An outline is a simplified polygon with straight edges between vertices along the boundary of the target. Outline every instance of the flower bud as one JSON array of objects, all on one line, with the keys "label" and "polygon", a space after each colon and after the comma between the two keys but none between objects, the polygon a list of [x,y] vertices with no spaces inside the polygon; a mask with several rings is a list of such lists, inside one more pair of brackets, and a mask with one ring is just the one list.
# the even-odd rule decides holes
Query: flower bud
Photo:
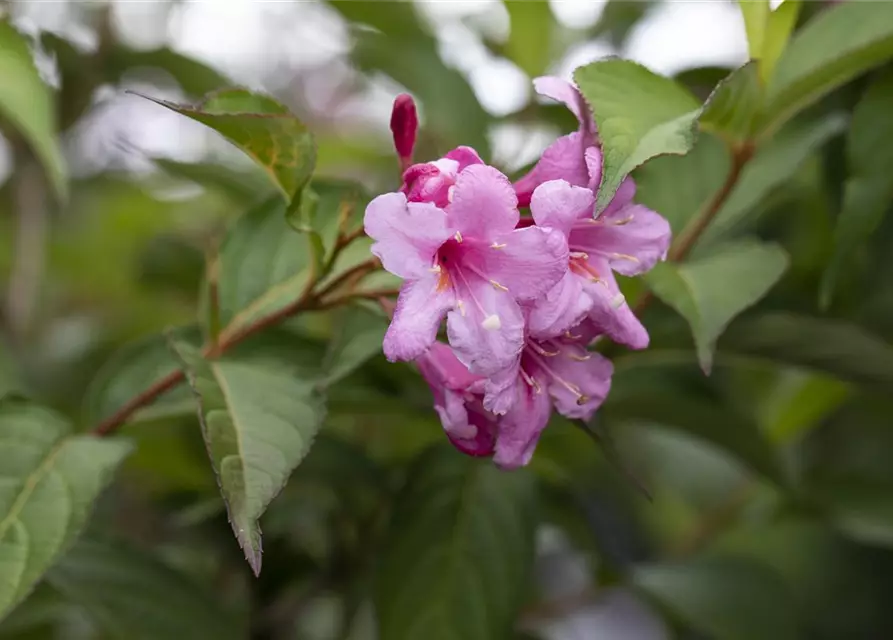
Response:
[{"label": "flower bud", "polygon": [[390,122],[390,126],[393,136],[394,144],[400,161],[401,169],[405,171],[411,164],[418,126],[418,121],[416,107],[412,97],[407,94],[401,94],[395,99]]}]

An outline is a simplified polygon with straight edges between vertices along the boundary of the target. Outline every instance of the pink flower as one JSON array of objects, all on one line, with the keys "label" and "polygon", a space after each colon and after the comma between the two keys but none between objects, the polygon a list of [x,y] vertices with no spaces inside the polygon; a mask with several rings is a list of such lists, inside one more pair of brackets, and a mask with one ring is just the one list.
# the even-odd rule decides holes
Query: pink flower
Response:
[{"label": "pink flower", "polygon": [[[647,332],[626,302],[613,275],[614,271],[626,276],[638,275],[651,269],[657,261],[665,259],[671,238],[671,230],[666,220],[654,211],[632,202],[635,192],[635,183],[627,177],[608,207],[597,218],[593,218],[594,195],[592,189],[573,186],[562,180],[555,180],[544,183],[535,190],[531,202],[531,211],[537,225],[561,231],[567,237],[570,254],[570,268],[560,283],[535,305],[530,315],[531,331],[540,334],[554,334],[578,314],[581,306],[589,302],[588,316],[610,339],[636,349],[647,347],[649,340]],[[589,147],[585,155],[592,186],[598,184],[601,171],[601,151],[596,147]]]},{"label": "pink flower", "polygon": [[584,346],[592,337],[591,328],[584,333],[544,341],[528,340],[523,352],[512,368],[511,390],[515,398],[506,414],[497,416],[483,407],[483,378],[470,374],[447,346],[436,341],[416,362],[434,396],[434,404],[448,438],[460,451],[473,456],[493,456],[494,462],[502,468],[511,469],[528,464],[541,434],[550,420],[553,401],[557,410],[567,417],[589,419],[609,392],[612,369],[611,362],[597,354],[588,353]]},{"label": "pink flower", "polygon": [[436,341],[416,362],[422,375],[431,389],[434,397],[434,406],[449,439],[463,453],[474,456],[489,456],[494,452],[497,430],[497,417],[483,409],[479,390],[484,379],[471,373],[456,357],[447,345]]},{"label": "pink flower", "polygon": [[534,79],[534,86],[537,93],[563,103],[572,111],[579,121],[579,128],[576,132],[560,137],[546,149],[533,169],[514,184],[520,206],[528,206],[535,189],[541,184],[550,180],[563,179],[573,185],[583,187],[589,185],[590,178],[585,159],[585,151],[597,144],[597,136],[595,124],[583,97],[574,85],[558,77],[545,76]]},{"label": "pink flower", "polygon": [[411,163],[417,134],[418,122],[416,107],[412,97],[407,94],[399,94],[394,102],[390,123],[390,127],[401,167],[404,171]]},{"label": "pink flower", "polygon": [[399,190],[406,194],[408,202],[430,202],[442,208],[448,207],[449,201],[449,189],[455,185],[458,175],[469,166],[477,164],[484,164],[473,148],[461,146],[448,153],[440,160],[412,165],[403,173],[403,184]]},{"label": "pink flower", "polygon": [[508,179],[494,168],[480,164],[472,164],[459,171],[454,184],[447,189],[445,209],[432,202],[411,202],[403,192],[380,195],[368,205],[365,215],[365,232],[376,241],[371,250],[381,260],[385,269],[404,279],[393,317],[384,340],[384,354],[392,361],[417,359],[434,341],[441,321],[446,315],[448,339],[460,361],[476,374],[490,375],[507,367],[517,356],[524,344],[524,320],[519,302],[534,301],[551,289],[568,269],[567,241],[561,232],[539,227],[516,228],[520,218],[515,194]]}]

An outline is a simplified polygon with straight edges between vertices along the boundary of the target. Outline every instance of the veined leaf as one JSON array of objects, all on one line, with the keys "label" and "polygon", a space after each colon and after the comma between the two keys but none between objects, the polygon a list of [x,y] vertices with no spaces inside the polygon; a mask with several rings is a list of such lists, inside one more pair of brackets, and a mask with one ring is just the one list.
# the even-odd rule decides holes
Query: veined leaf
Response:
[{"label": "veined leaf", "polygon": [[657,297],[675,309],[686,319],[691,327],[702,369],[707,373],[711,370],[716,339],[734,317],[759,300],[779,279],[787,267],[788,259],[782,248],[773,244],[763,244],[751,241],[743,241],[726,247],[714,255],[683,264],[661,263],[646,275],[646,281]]},{"label": "veined leaf", "polygon": [[672,80],[655,74],[643,66],[627,60],[609,59],[595,62],[577,69],[574,75],[575,82],[592,108],[602,146],[604,164],[597,202],[597,210],[601,211],[609,204],[624,177],[634,169],[653,157],[666,154],[685,155],[694,145],[698,118],[701,112],[700,104],[687,90]]},{"label": "veined leaf", "polygon": [[205,360],[197,349],[182,342],[173,342],[171,346],[180,359],[199,406],[199,417],[211,462],[216,474],[234,532],[255,574],[260,572],[262,551],[259,518],[309,450],[323,419],[324,410],[315,379],[303,379],[287,366],[259,352],[259,358]]},{"label": "veined leaf", "polygon": [[101,439],[88,435],[70,435],[69,426],[56,414],[28,402],[7,398],[0,401],[0,619],[28,594],[43,574],[70,545],[85,525],[93,503],[110,479],[113,472],[130,451],[130,443],[116,439]]},{"label": "veined leaf", "polygon": [[531,479],[524,470],[513,472],[500,471],[489,462],[466,457],[445,446],[435,446],[417,460],[393,515],[389,545],[381,561],[375,591],[380,637],[390,640],[414,640],[423,636],[433,639],[490,640],[507,636],[522,597],[533,558],[536,499]]},{"label": "veined leaf", "polygon": [[370,358],[381,353],[383,340],[388,322],[384,316],[355,305],[340,310],[336,331],[330,343],[326,359],[326,384],[332,384],[344,378],[354,371]]},{"label": "veined leaf", "polygon": [[180,105],[167,101],[144,96],[151,101],[202,123],[220,133],[244,152],[266,171],[273,184],[280,190],[289,204],[298,195],[311,176],[315,165],[316,150],[312,135],[301,121],[271,97],[241,89],[228,89],[206,95],[204,100],[195,107]]}]

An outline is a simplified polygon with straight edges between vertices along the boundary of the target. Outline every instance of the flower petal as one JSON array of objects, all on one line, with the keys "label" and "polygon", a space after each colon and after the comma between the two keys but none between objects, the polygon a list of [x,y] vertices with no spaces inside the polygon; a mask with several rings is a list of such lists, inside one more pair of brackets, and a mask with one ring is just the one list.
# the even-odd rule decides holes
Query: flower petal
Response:
[{"label": "flower petal", "polygon": [[498,430],[497,418],[483,410],[479,401],[465,402],[468,432],[466,436],[462,436],[455,428],[447,429],[444,423],[446,433],[451,442],[459,451],[474,457],[488,456],[493,454]]},{"label": "flower petal", "polygon": [[464,391],[483,378],[470,373],[467,368],[460,362],[447,344],[437,341],[415,361],[427,383],[433,387],[437,386],[456,391]]},{"label": "flower petal", "polygon": [[428,203],[408,203],[403,193],[387,193],[374,198],[367,207],[364,219],[364,227],[367,234],[376,241],[371,248],[372,253],[380,259],[385,269],[402,278],[417,278],[423,276],[432,266],[435,253],[445,240],[453,235],[454,231],[447,226],[447,218],[444,211]]},{"label": "flower petal", "polygon": [[607,260],[590,257],[589,263],[599,274],[600,282],[586,282],[583,287],[593,302],[589,317],[601,331],[614,341],[634,349],[643,349],[648,346],[649,338],[647,331],[635,315],[620,291]]},{"label": "flower petal", "polygon": [[621,183],[612,200],[599,217],[604,216],[612,216],[620,209],[630,204],[635,196],[636,192],[636,185],[632,177],[627,176]]},{"label": "flower petal", "polygon": [[539,94],[565,104],[570,111],[574,114],[582,126],[590,131],[594,129],[591,125],[592,120],[586,103],[576,86],[560,77],[550,76],[543,76],[533,79],[535,91]]},{"label": "flower petal", "polygon": [[530,207],[533,218],[537,225],[543,227],[549,227],[559,230],[566,236],[570,233],[570,229],[578,219],[593,216],[593,208],[595,201],[593,193],[590,189],[571,185],[566,180],[551,180],[538,186],[533,193],[530,203]]},{"label": "flower petal", "polygon": [[[583,355],[584,350],[576,345],[565,345],[560,356],[552,358],[549,362],[553,372],[565,382],[575,386],[583,394],[583,398],[555,379],[550,382],[548,390],[555,404],[556,410],[567,418],[589,420],[607,396],[611,386],[611,377],[614,369],[611,361],[597,353],[587,353]],[[589,358],[582,361],[581,357]]]},{"label": "flower petal", "polygon": [[510,294],[475,276],[464,276],[454,284],[456,291],[456,308],[449,312],[447,319],[447,332],[449,341],[458,359],[477,375],[490,376],[509,366],[521,351],[524,340],[524,319],[519,306]]},{"label": "flower petal", "polygon": [[612,212],[607,215],[603,214],[590,225],[579,226],[571,232],[570,243],[574,248],[592,255],[601,255],[607,259],[612,269],[626,276],[637,275],[648,271],[659,261],[665,259],[672,235],[669,224],[662,216],[642,205],[632,204]]},{"label": "flower petal", "polygon": [[546,149],[537,163],[527,174],[514,183],[514,187],[517,194],[519,206],[528,206],[533,193],[538,186],[550,180],[563,179],[575,186],[588,187],[590,180],[589,171],[585,162],[584,155],[587,145],[586,137],[578,131],[559,138]]},{"label": "flower petal", "polygon": [[495,168],[485,165],[470,165],[457,176],[452,201],[447,209],[447,213],[450,224],[464,236],[486,240],[494,236],[514,229],[520,217],[517,207],[517,198],[509,180]]},{"label": "flower petal", "polygon": [[483,400],[483,407],[494,414],[501,415],[506,413],[515,403],[517,396],[517,382],[519,374],[520,357],[518,355],[511,365],[487,378],[484,387],[485,394]]},{"label": "flower petal", "polygon": [[534,226],[518,229],[496,237],[493,245],[482,245],[475,258],[482,266],[482,273],[491,280],[492,286],[507,288],[510,295],[517,300],[534,300],[547,292],[562,278],[568,267],[568,251],[566,238],[559,230]]},{"label": "flower petal", "polygon": [[457,172],[461,172],[468,166],[484,163],[476,151],[472,147],[466,146],[459,146],[446,154],[444,157],[457,162]]},{"label": "flower petal", "polygon": [[423,279],[407,281],[402,286],[391,323],[384,337],[383,350],[389,361],[411,361],[422,355],[434,343],[440,323],[444,316],[455,304],[455,297],[451,288],[441,290],[438,286],[438,276],[429,272]]},{"label": "flower petal", "polygon": [[568,271],[557,284],[532,306],[528,315],[528,330],[532,338],[544,339],[558,336],[579,323],[590,311],[593,303],[588,294],[584,292],[583,285],[580,278]]},{"label": "flower petal", "polygon": [[551,412],[551,403],[548,394],[543,391],[538,392],[519,380],[518,403],[500,420],[493,461],[499,466],[505,469],[517,468],[528,464],[532,456],[541,433],[548,423]]},{"label": "flower petal", "polygon": [[597,193],[601,183],[603,167],[603,155],[600,148],[593,146],[589,146],[585,151],[584,156],[589,176],[588,188]]}]

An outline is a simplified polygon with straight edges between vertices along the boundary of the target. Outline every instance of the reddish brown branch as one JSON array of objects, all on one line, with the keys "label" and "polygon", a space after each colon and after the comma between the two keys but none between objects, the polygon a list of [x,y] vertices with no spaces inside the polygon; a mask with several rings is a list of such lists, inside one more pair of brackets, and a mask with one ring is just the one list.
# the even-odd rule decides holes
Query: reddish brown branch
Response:
[{"label": "reddish brown branch", "polygon": [[120,427],[138,410],[150,404],[160,396],[178,385],[184,378],[184,372],[179,369],[158,380],[149,387],[133,398],[120,408],[113,414],[98,424],[92,431],[93,435],[102,436],[109,435]]}]

